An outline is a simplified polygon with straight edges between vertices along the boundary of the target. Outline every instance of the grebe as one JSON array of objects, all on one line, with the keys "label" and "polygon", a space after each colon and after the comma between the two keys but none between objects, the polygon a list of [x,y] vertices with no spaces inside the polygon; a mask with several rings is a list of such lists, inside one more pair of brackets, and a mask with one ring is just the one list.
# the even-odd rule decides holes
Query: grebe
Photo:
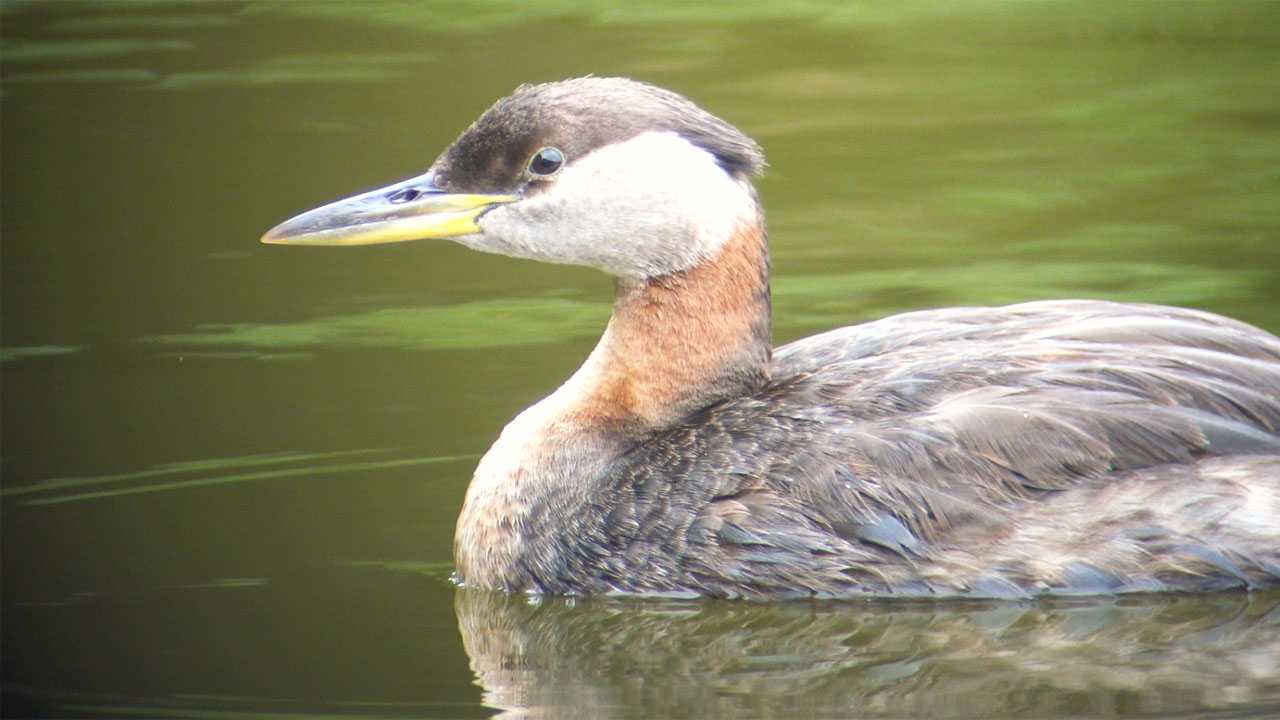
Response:
[{"label": "grebe", "polygon": [[628,593],[760,598],[815,596],[999,597],[1261,587],[1280,584],[1280,338],[1240,322],[1191,309],[1079,300],[915,312],[831,331],[772,350],[769,263],[764,218],[751,180],[765,165],[760,147],[740,131],[673,92],[628,79],[591,77],[520,87],[483,114],[420,176],[303,213],[266,233],[264,243],[353,245],[445,237],[480,251],[602,269],[617,278],[613,314],[595,350],[561,388],[515,417],[477,466],[458,520],[454,549],[457,576],[465,586],[548,594]]}]

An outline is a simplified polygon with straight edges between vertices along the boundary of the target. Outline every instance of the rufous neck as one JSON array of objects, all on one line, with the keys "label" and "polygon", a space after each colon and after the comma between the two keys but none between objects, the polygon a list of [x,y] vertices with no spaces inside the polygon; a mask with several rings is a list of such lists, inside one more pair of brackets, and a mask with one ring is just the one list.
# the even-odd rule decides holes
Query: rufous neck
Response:
[{"label": "rufous neck", "polygon": [[618,426],[626,433],[659,430],[677,423],[690,413],[717,402],[753,392],[768,382],[772,346],[768,247],[762,222],[742,223],[714,255],[691,269],[642,280],[618,279],[613,314],[603,337],[584,365],[561,390],[571,393],[570,414],[601,427]]}]

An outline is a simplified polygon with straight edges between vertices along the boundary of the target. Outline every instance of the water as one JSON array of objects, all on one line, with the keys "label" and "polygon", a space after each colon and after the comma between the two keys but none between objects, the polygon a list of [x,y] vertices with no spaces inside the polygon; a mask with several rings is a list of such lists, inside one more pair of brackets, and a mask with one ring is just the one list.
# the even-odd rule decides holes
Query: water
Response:
[{"label": "water", "polygon": [[1265,716],[1280,712],[1280,598],[1273,595],[998,605],[848,605],[527,600],[456,591],[448,582],[452,524],[473,464],[506,420],[564,379],[589,351],[608,311],[609,280],[589,271],[482,256],[445,243],[355,249],[259,247],[260,232],[297,210],[418,172],[487,105],[519,83],[589,73],[631,75],[682,91],[762,141],[772,166],[759,185],[771,218],[778,341],[906,309],[1077,295],[1202,307],[1280,330],[1280,6],[1264,3],[739,4],[729,8],[655,4],[632,10],[575,4],[176,2],[0,3],[2,397],[3,673],[6,715],[227,717],[284,715],[482,717],[497,709],[572,716]]}]

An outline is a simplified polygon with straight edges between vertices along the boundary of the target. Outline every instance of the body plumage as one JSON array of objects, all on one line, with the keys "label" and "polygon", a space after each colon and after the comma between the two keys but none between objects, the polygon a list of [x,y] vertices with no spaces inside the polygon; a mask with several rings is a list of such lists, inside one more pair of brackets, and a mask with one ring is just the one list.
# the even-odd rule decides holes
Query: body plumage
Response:
[{"label": "body plumage", "polygon": [[764,161],[751,139],[674,93],[621,78],[585,78],[522,88],[490,109],[420,177],[301,215],[267,234],[265,241],[340,245],[444,236],[483,251],[601,268],[618,278],[613,317],[588,361],[560,389],[513,420],[479,464],[459,519],[454,549],[458,575],[467,586],[560,594],[643,593],[761,598],[802,596],[1025,597],[1034,595],[1249,588],[1280,584],[1280,339],[1246,324],[1195,310],[1093,301],[1058,301],[916,312],[840,329],[771,349],[769,261],[763,215],[750,180]]}]

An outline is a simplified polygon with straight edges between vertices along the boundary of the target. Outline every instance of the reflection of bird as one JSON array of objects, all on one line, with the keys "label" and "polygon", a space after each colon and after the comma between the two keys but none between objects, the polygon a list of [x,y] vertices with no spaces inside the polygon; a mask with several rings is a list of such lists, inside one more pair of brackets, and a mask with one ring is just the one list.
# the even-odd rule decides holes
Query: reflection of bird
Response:
[{"label": "reflection of bird", "polygon": [[751,178],[764,164],[758,145],[737,130],[672,92],[624,79],[587,78],[521,88],[486,112],[422,176],[305,213],[272,230],[263,241],[298,244],[357,244],[446,237],[486,252],[600,268],[618,278],[613,316],[596,349],[564,386],[511,421],[476,470],[459,520],[455,548],[458,576],[469,586],[550,593],[628,592],[759,597],[818,595],[996,596],[1253,587],[1280,582],[1280,339],[1244,324],[1198,311],[1075,300],[917,312],[814,336],[771,351],[766,229]]},{"label": "reflection of bird", "polygon": [[1035,603],[863,603],[719,603],[625,598],[549,599],[536,603],[499,593],[462,590],[455,595],[456,622],[486,705],[508,711],[501,718],[650,716],[666,718],[877,717],[971,718],[1116,715],[1136,712],[1151,717],[1201,716],[1207,707],[1257,717],[1280,702],[1280,675],[1274,668],[1280,653],[1280,594],[1154,595],[1141,600]]}]

